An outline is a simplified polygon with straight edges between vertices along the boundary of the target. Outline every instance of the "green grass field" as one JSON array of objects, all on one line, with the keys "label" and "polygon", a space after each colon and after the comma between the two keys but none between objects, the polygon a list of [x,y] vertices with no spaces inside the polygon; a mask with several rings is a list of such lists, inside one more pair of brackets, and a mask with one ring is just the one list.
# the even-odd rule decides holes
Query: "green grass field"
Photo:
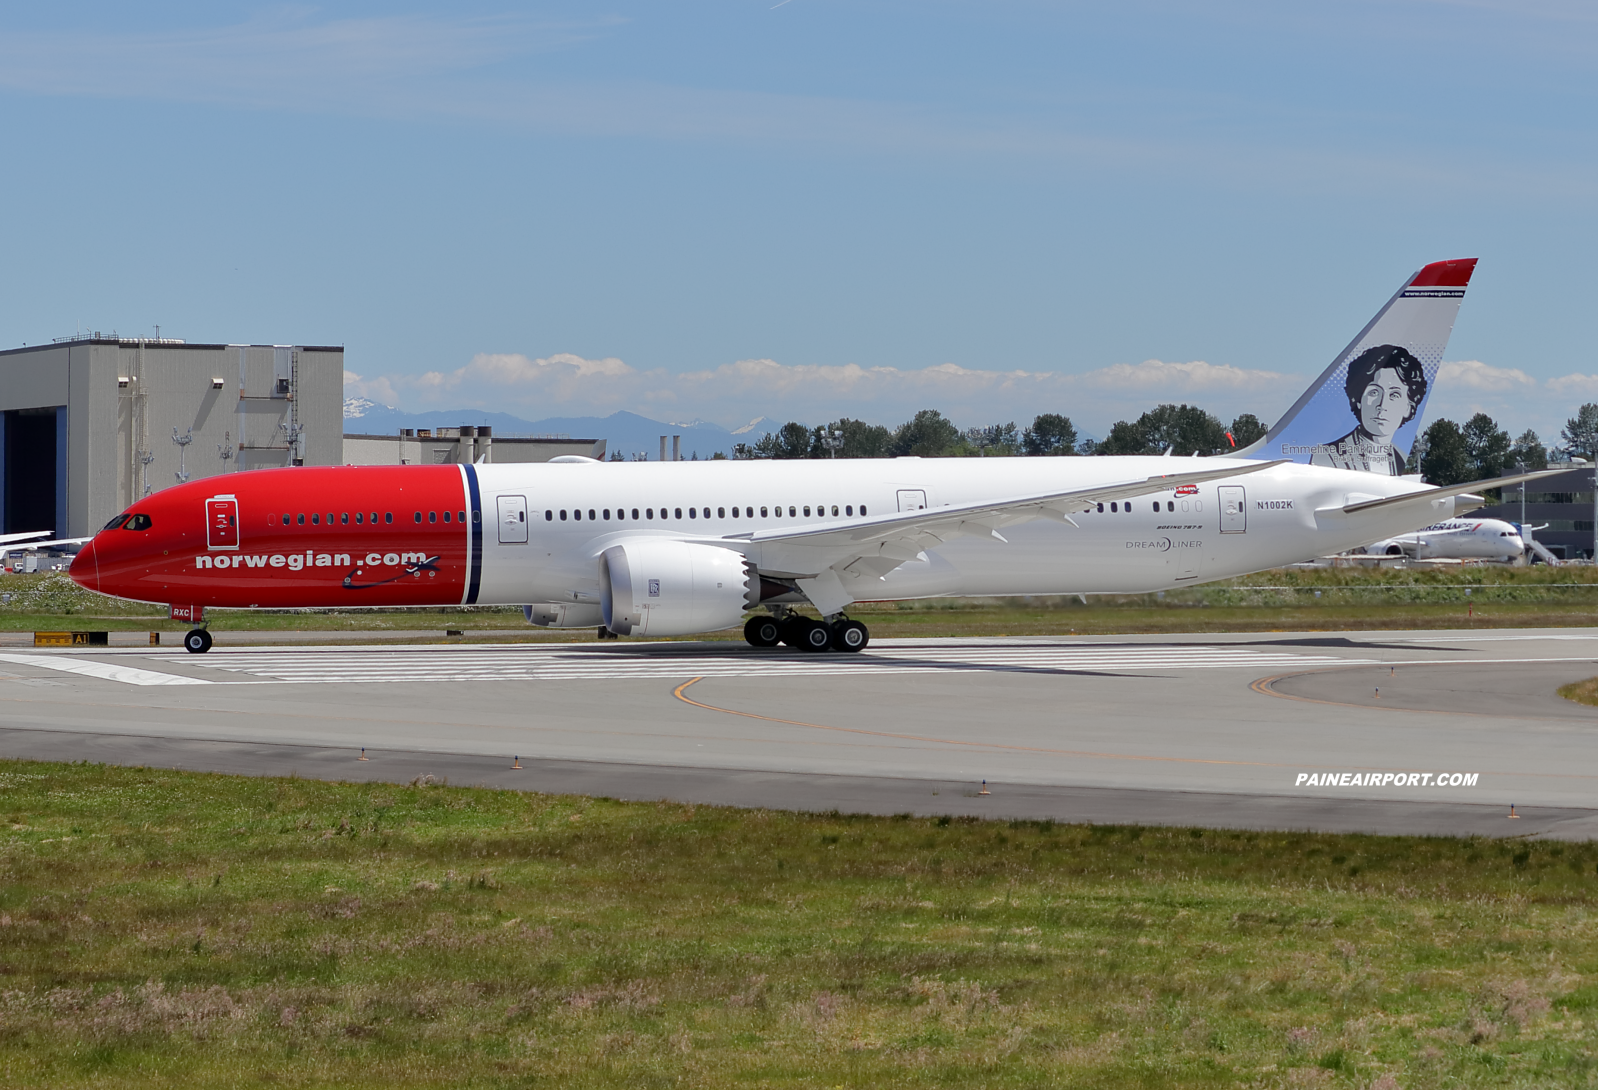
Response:
[{"label": "green grass field", "polygon": [[0,761],[0,1079],[6,1086],[765,1087],[1513,1087],[1594,1086],[1598,1073],[1598,845],[1075,826],[737,811],[427,786],[353,785]]},{"label": "green grass field", "polygon": [[[859,604],[849,611],[871,626],[873,637],[1106,634],[1128,633],[1591,626],[1598,622],[1598,568],[1584,566],[1513,568],[1494,565],[1424,570],[1346,568],[1281,570],[1157,595],[1091,596],[1085,605],[1075,597],[940,600]],[[528,626],[517,606],[465,609],[214,611],[207,617],[214,632],[257,630],[342,631],[406,631],[460,629],[475,637],[527,640],[593,640],[595,630],[553,631]],[[83,629],[183,631],[187,625],[167,620],[163,609],[111,599],[82,590],[61,573],[5,576],[0,587],[11,599],[0,603],[0,631]],[[698,638],[742,639],[737,629]]]}]

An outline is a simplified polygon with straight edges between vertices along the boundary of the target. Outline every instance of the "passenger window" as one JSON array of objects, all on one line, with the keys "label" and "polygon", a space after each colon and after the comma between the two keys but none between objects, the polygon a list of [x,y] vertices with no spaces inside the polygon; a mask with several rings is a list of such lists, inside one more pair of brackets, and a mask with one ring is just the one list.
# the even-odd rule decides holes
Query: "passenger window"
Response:
[{"label": "passenger window", "polygon": [[330,526],[334,524],[334,516],[332,512],[328,512],[326,516],[326,524]]},{"label": "passenger window", "polygon": [[430,524],[437,524],[437,511],[430,511],[429,513],[428,520]]},{"label": "passenger window", "polygon": [[446,510],[443,514],[443,521],[446,523],[450,523],[452,520],[451,516],[452,514],[451,512]]},{"label": "passenger window", "polygon": [[803,508],[803,513],[805,517],[809,517],[811,513],[811,509],[809,505],[805,505]]},{"label": "passenger window", "polygon": [[[792,506],[789,506],[788,511],[789,517],[797,517],[796,507]],[[807,511],[808,514],[808,508]]]},{"label": "passenger window", "polygon": [[574,521],[582,521],[582,513],[581,509],[574,509],[572,513]]},{"label": "passenger window", "polygon": [[304,513],[298,513],[296,517],[296,524],[301,526],[305,525],[305,517]]},{"label": "passenger window", "polygon": [[596,512],[594,509],[588,509],[588,517],[591,521],[595,520]]},{"label": "passenger window", "polygon": [[282,525],[286,526],[290,525],[291,521],[291,516],[286,513],[282,517]]},{"label": "passenger window", "polygon": [[457,512],[457,521],[464,524],[466,520],[466,515],[464,510]]},{"label": "passenger window", "polygon": [[375,526],[378,522],[378,513],[374,511],[370,515],[370,523]]},{"label": "passenger window", "polygon": [[546,521],[553,521],[553,511],[549,509],[546,509]]},{"label": "passenger window", "polygon": [[861,516],[865,516],[867,513],[867,509],[865,505],[861,505],[860,512]]},{"label": "passenger window", "polygon": [[853,515],[853,505],[846,505],[845,510],[846,515],[851,516]]},{"label": "passenger window", "polygon": [[718,507],[717,512],[717,518],[725,518],[725,509]]},{"label": "passenger window", "polygon": [[689,518],[697,518],[697,512],[695,508],[690,507],[688,510]]},{"label": "passenger window", "polygon": [[832,505],[832,515],[836,517],[839,513],[839,509],[837,505]]},{"label": "passenger window", "polygon": [[678,508],[674,509],[675,513],[675,518],[680,519],[682,518],[682,509]]},{"label": "passenger window", "polygon": [[131,531],[141,531],[148,530],[153,524],[150,515],[139,513],[135,513],[128,518],[125,528]]},{"label": "passenger window", "polygon": [[654,512],[653,508],[647,508],[645,512],[646,518],[652,520],[654,517]]},{"label": "passenger window", "polygon": [[760,515],[762,518],[769,517],[767,508],[763,506],[760,509]]},{"label": "passenger window", "polygon": [[1110,507],[1112,513],[1118,513],[1118,506],[1116,502],[1112,501]]},{"label": "passenger window", "polygon": [[1167,512],[1174,512],[1175,508],[1174,501],[1167,501]]},{"label": "passenger window", "polygon": [[634,521],[639,519],[639,509],[631,509],[631,517]]},{"label": "passenger window", "polygon": [[392,524],[393,520],[393,512],[384,512],[384,524]]},{"label": "passenger window", "polygon": [[416,510],[413,514],[413,519],[416,524],[420,524],[422,520],[421,512]]},{"label": "passenger window", "polygon": [[559,513],[559,517],[561,521],[566,521],[568,517],[568,513],[566,509],[561,509]]},{"label": "passenger window", "polygon": [[364,514],[361,512],[356,512],[355,517],[355,521],[358,526],[364,524]]},{"label": "passenger window", "polygon": [[611,514],[611,509],[603,509],[602,514],[604,520],[610,520]]},{"label": "passenger window", "polygon": [[1104,513],[1104,507],[1103,503],[1097,503],[1097,513]]},{"label": "passenger window", "polygon": [[480,510],[473,510],[472,515],[472,520],[474,525],[481,521],[481,515]]}]

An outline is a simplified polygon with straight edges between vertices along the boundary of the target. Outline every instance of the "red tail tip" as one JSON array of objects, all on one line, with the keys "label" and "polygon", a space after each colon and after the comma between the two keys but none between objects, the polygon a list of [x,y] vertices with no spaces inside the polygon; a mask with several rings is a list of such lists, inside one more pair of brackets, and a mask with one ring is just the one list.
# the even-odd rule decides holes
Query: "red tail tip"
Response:
[{"label": "red tail tip", "polygon": [[1478,259],[1470,258],[1436,262],[1426,265],[1416,276],[1410,285],[1417,287],[1464,287],[1468,285]]}]

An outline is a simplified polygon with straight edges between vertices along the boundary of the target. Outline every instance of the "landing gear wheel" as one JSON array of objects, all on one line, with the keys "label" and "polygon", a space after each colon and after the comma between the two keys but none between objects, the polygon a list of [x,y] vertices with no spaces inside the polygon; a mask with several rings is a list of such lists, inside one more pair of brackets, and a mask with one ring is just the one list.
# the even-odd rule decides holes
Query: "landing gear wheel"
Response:
[{"label": "landing gear wheel", "polygon": [[800,648],[810,652],[820,652],[828,650],[832,645],[832,629],[822,622],[805,619],[805,628],[800,634]]},{"label": "landing gear wheel", "polygon": [[184,646],[189,653],[202,654],[208,651],[214,642],[207,629],[194,629],[187,633],[184,639]]},{"label": "landing gear wheel", "polygon": [[767,648],[776,646],[782,640],[782,628],[774,617],[765,616],[750,619],[744,626],[744,637],[751,646]]},{"label": "landing gear wheel", "polygon": [[855,620],[844,620],[836,623],[831,629],[831,646],[836,650],[847,652],[860,652],[869,644],[869,631],[865,625]]}]

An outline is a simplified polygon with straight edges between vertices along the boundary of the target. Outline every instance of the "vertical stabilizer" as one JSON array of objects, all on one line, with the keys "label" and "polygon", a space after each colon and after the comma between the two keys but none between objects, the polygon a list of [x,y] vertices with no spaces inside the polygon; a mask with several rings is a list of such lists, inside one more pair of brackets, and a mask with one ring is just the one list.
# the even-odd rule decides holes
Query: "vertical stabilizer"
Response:
[{"label": "vertical stabilizer", "polygon": [[1477,261],[1473,258],[1431,263],[1412,276],[1261,440],[1235,455],[1293,461],[1393,475],[1402,475],[1459,308]]}]

